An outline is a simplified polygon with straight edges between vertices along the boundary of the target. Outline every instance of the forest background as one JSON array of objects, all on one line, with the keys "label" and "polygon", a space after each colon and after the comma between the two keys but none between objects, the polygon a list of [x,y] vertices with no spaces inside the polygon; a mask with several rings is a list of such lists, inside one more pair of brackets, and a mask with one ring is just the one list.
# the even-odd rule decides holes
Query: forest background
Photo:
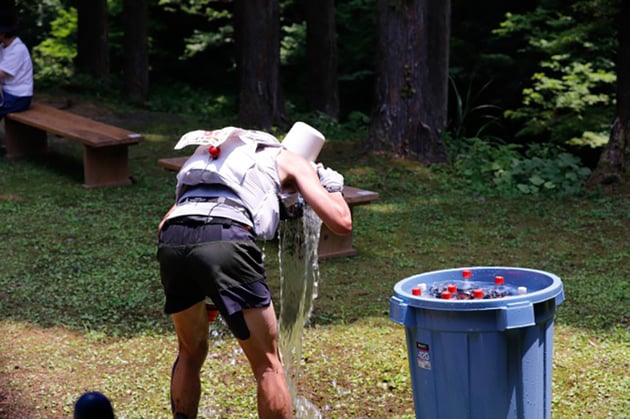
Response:
[{"label": "forest background", "polygon": [[[444,123],[422,122],[436,127],[453,169],[464,175],[472,186],[497,188],[504,193],[575,193],[587,180],[609,138],[615,114],[618,32],[614,29],[621,13],[620,2],[612,0],[584,0],[570,3],[546,0],[511,3],[486,0],[479,3],[452,1],[448,25],[437,27],[449,36],[447,112]],[[147,74],[139,93],[129,87],[124,34],[143,22],[126,23],[123,0],[100,1],[88,10],[71,1],[48,0],[40,2],[16,1],[22,39],[32,47],[38,89],[53,87],[89,94],[116,94],[143,104],[147,109],[203,114],[238,113],[244,99],[239,99],[238,47],[235,19],[240,6],[239,1],[171,0],[128,2],[145,6],[139,16],[145,16]],[[378,11],[375,0],[353,0],[321,3],[334,11],[335,75],[328,94],[320,91],[315,94],[334,98],[333,110],[313,104],[307,47],[306,2],[284,1],[278,2],[279,41],[279,96],[282,103],[274,125],[285,125],[306,113],[358,127],[369,127],[379,103],[376,97],[377,65],[383,54],[377,55]],[[100,32],[99,41],[81,49],[78,15]],[[383,149],[369,134],[363,143],[368,147]],[[249,118],[251,124],[271,128],[267,122]],[[400,146],[384,148],[404,155],[408,151]]]}]

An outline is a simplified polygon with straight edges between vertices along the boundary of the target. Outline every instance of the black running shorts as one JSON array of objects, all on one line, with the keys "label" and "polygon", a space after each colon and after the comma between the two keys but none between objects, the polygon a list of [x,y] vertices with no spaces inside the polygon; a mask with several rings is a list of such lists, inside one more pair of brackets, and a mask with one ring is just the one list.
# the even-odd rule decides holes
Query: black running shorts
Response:
[{"label": "black running shorts", "polygon": [[160,275],[166,299],[164,309],[165,313],[170,314],[179,312],[210,297],[224,317],[230,316],[247,308],[256,308],[267,307],[271,302],[271,295],[266,282],[266,274],[262,259],[262,253],[256,244],[251,230],[228,219],[186,217],[167,221],[163,227],[159,237],[157,257],[160,264]]}]

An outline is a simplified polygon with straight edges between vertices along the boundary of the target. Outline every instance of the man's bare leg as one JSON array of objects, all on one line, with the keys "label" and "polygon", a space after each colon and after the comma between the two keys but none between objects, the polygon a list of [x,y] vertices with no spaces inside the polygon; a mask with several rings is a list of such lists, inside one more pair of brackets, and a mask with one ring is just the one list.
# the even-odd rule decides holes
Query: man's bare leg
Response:
[{"label": "man's bare leg", "polygon": [[195,419],[197,414],[201,391],[200,372],[208,352],[208,328],[207,313],[203,301],[185,310],[171,316],[177,333],[179,350],[178,359],[173,370],[171,385],[171,397],[173,405],[173,415],[177,418]]},{"label": "man's bare leg", "polygon": [[272,418],[293,418],[292,402],[283,367],[279,356],[277,339],[278,331],[276,316],[272,304],[268,307],[260,309],[247,309],[243,311],[244,316],[251,335],[247,340],[238,340],[249,361],[257,383],[257,390],[258,412],[259,418],[265,419]]}]

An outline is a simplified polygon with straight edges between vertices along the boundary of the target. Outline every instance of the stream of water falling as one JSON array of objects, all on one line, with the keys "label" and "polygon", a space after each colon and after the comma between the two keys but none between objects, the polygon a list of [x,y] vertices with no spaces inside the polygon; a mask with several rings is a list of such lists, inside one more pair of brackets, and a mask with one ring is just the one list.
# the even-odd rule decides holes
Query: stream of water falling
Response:
[{"label": "stream of water falling", "polygon": [[282,221],[279,228],[280,305],[279,324],[279,346],[297,418],[321,418],[322,414],[315,405],[303,397],[298,396],[297,392],[296,383],[299,376],[302,354],[302,340],[304,328],[308,322],[313,308],[313,301],[317,296],[319,277],[318,254],[319,236],[322,221],[309,206],[304,205],[304,215],[300,218]]}]

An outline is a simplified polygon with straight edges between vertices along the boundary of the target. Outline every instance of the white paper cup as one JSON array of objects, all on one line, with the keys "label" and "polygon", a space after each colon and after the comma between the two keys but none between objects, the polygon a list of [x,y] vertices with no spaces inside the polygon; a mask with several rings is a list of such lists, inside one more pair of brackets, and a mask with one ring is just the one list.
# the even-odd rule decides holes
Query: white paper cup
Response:
[{"label": "white paper cup", "polygon": [[305,158],[310,161],[314,162],[317,158],[325,142],[325,138],[323,134],[306,123],[298,121],[292,127],[285,137],[282,142],[283,147]]}]

